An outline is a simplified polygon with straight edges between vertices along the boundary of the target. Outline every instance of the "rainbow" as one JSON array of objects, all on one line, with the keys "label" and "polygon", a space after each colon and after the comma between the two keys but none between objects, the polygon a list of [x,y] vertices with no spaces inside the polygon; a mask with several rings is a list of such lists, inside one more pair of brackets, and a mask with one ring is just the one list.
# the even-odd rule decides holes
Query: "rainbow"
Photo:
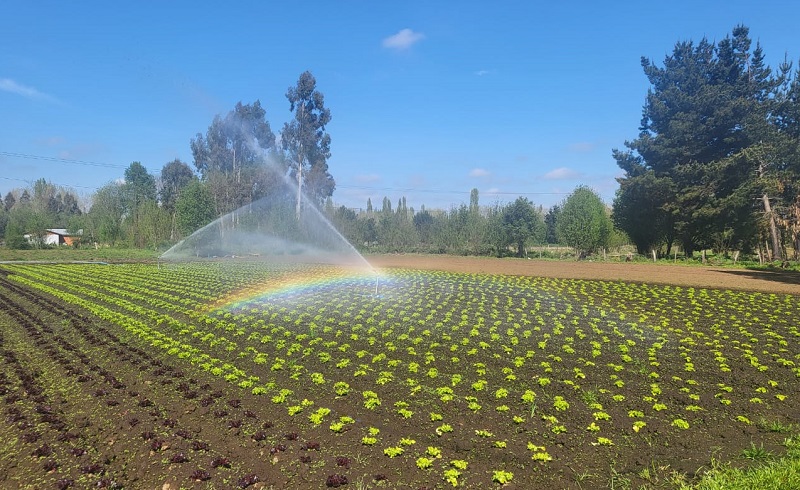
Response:
[{"label": "rainbow", "polygon": [[208,306],[207,311],[224,310],[235,310],[245,308],[250,304],[278,301],[289,301],[324,293],[335,289],[348,288],[358,288],[363,290],[365,294],[374,293],[376,281],[384,282],[374,271],[368,271],[326,267],[288,271],[281,273],[262,281],[255,282],[222,297]]}]

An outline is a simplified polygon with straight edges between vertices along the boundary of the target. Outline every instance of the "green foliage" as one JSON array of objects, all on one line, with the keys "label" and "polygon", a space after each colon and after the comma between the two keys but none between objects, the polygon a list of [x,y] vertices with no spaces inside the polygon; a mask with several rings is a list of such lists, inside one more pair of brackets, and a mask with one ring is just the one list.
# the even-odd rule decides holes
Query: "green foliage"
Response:
[{"label": "green foliage", "polygon": [[[724,252],[730,249],[747,250],[761,237],[772,236],[774,255],[782,256],[777,232],[779,223],[770,207],[770,198],[779,200],[771,204],[787,210],[796,217],[800,210],[790,206],[798,197],[797,167],[783,163],[796,160],[800,119],[796,119],[798,82],[786,62],[773,72],[765,63],[765,55],[758,44],[753,48],[748,27],[735,26],[730,35],[716,43],[707,40],[678,42],[660,67],[648,59],[641,59],[644,72],[650,82],[638,139],[624,143],[628,150],[613,153],[619,167],[625,171],[615,203],[615,220],[636,244],[641,253],[665,240],[668,249],[675,238],[689,256],[697,249],[712,248]],[[762,198],[765,213],[758,217],[753,208],[755,197]]]},{"label": "green foliage", "polygon": [[219,115],[215,116],[205,136],[199,133],[192,139],[190,144],[196,168],[204,179],[215,173],[229,175],[241,179],[242,169],[264,165],[264,154],[275,148],[275,137],[266,118],[266,112],[257,99],[253,104],[243,104],[239,102],[224,118]]},{"label": "green foliage", "polygon": [[502,485],[508,483],[513,480],[513,473],[508,471],[500,470],[494,470],[492,476],[492,481]]},{"label": "green foliage", "polygon": [[159,196],[161,205],[170,212],[174,212],[176,202],[182,191],[185,187],[191,183],[194,178],[194,174],[190,167],[179,159],[176,159],[165,164],[160,173],[161,187]]},{"label": "green foliage", "polygon": [[531,202],[527,198],[519,197],[514,202],[503,208],[500,220],[500,224],[503,236],[505,236],[504,246],[512,245],[516,247],[516,255],[522,258],[525,254],[525,245],[530,240],[534,240],[540,242],[544,241],[545,233],[545,227],[544,222],[540,214],[536,212]]},{"label": "green foliage", "polygon": [[176,219],[179,231],[184,235],[188,235],[212,221],[215,216],[213,200],[208,190],[199,180],[196,179],[185,188],[176,202]]},{"label": "green foliage", "polygon": [[123,228],[123,218],[126,212],[125,195],[125,190],[122,185],[115,183],[110,183],[100,189],[95,193],[92,206],[89,212],[89,228],[88,233],[101,243],[115,245],[125,241],[125,232]]},{"label": "green foliage", "polygon": [[41,246],[45,227],[41,224],[37,226],[36,222],[42,223],[30,208],[13,209],[9,214],[7,223],[5,227],[5,243],[7,248],[14,249],[24,249],[29,248],[33,245],[25,238],[26,234],[31,233],[39,238],[32,244]]},{"label": "green foliage", "polygon": [[79,225],[75,230],[81,228],[79,220],[82,214],[75,196],[71,191],[57,186],[41,178],[34,182],[32,189],[17,190],[7,193],[0,208],[0,235],[5,238],[6,247],[12,249],[43,248],[47,246],[45,240],[47,228],[69,228],[73,225]]},{"label": "green foliage", "polygon": [[[757,447],[753,444],[742,452],[742,457],[762,463],[753,467],[742,469],[727,465],[717,465],[710,470],[704,473],[702,479],[690,488],[697,490],[746,490],[758,488],[783,489],[800,488],[800,444],[797,437],[791,437],[783,441],[788,453],[780,459],[771,461],[770,453],[761,447]],[[689,485],[682,485],[681,490],[690,490]]]},{"label": "green foliage", "polygon": [[579,186],[565,200],[562,204],[556,225],[556,229],[559,242],[570,246],[579,251],[591,253],[606,246],[612,229],[612,225],[605,206],[601,198],[594,191],[584,186]]},{"label": "green foliage", "polygon": [[620,179],[620,187],[617,191],[613,206],[612,218],[615,226],[626,233],[636,246],[638,254],[647,255],[652,249],[657,248],[665,241],[671,243],[673,232],[671,214],[665,209],[673,193],[670,180],[656,177],[654,171],[647,171],[639,175],[630,176],[625,179]]}]

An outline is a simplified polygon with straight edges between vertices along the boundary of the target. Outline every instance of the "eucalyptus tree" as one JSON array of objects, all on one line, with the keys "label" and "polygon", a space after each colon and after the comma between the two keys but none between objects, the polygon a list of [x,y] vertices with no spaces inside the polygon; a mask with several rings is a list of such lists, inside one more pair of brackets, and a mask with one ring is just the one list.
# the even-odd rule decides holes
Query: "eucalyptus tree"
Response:
[{"label": "eucalyptus tree", "polygon": [[214,201],[216,213],[222,215],[241,207],[263,197],[274,189],[273,172],[267,171],[267,167],[272,165],[281,166],[281,161],[275,156],[276,138],[266,118],[266,111],[257,99],[253,104],[237,103],[233,110],[223,117],[219,115],[215,116],[205,135],[198,133],[190,142],[195,167],[203,180],[208,186]]},{"label": "eucalyptus tree", "polygon": [[281,132],[281,144],[292,173],[297,182],[296,212],[299,219],[302,206],[303,187],[307,188],[306,193],[316,205],[320,205],[327,197],[331,196],[335,187],[335,181],[328,171],[327,161],[330,156],[330,136],[326,131],[326,126],[331,120],[330,110],[325,107],[323,94],[316,89],[316,79],[309,71],[305,71],[300,76],[295,86],[288,89],[286,96],[290,104],[290,110],[295,115],[290,122],[285,123]]}]

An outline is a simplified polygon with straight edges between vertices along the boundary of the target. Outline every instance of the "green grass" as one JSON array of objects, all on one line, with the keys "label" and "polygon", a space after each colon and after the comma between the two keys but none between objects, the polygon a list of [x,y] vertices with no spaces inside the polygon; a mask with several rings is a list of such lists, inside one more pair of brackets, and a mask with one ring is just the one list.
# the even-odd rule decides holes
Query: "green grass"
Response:
[{"label": "green grass", "polygon": [[[693,485],[680,487],[684,490],[743,490],[760,489],[787,490],[800,488],[800,439],[797,435],[786,439],[784,443],[787,449],[786,454],[781,458],[758,465],[748,469],[739,469],[724,465],[715,468],[704,475],[700,482]],[[756,453],[761,454],[763,450],[755,447]],[[743,450],[743,455],[753,449],[753,448]]]}]

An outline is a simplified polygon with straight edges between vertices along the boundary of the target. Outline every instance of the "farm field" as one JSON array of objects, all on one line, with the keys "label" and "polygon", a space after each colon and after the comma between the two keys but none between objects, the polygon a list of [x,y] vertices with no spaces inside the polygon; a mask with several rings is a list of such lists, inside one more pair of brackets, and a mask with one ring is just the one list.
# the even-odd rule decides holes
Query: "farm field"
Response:
[{"label": "farm field", "polygon": [[10,488],[494,488],[674,487],[721,460],[745,465],[741,454],[778,453],[798,410],[800,307],[796,296],[784,293],[567,278],[394,268],[375,276],[326,266],[231,261],[182,264],[0,264],[0,408],[5,421],[0,427],[0,486]]}]

